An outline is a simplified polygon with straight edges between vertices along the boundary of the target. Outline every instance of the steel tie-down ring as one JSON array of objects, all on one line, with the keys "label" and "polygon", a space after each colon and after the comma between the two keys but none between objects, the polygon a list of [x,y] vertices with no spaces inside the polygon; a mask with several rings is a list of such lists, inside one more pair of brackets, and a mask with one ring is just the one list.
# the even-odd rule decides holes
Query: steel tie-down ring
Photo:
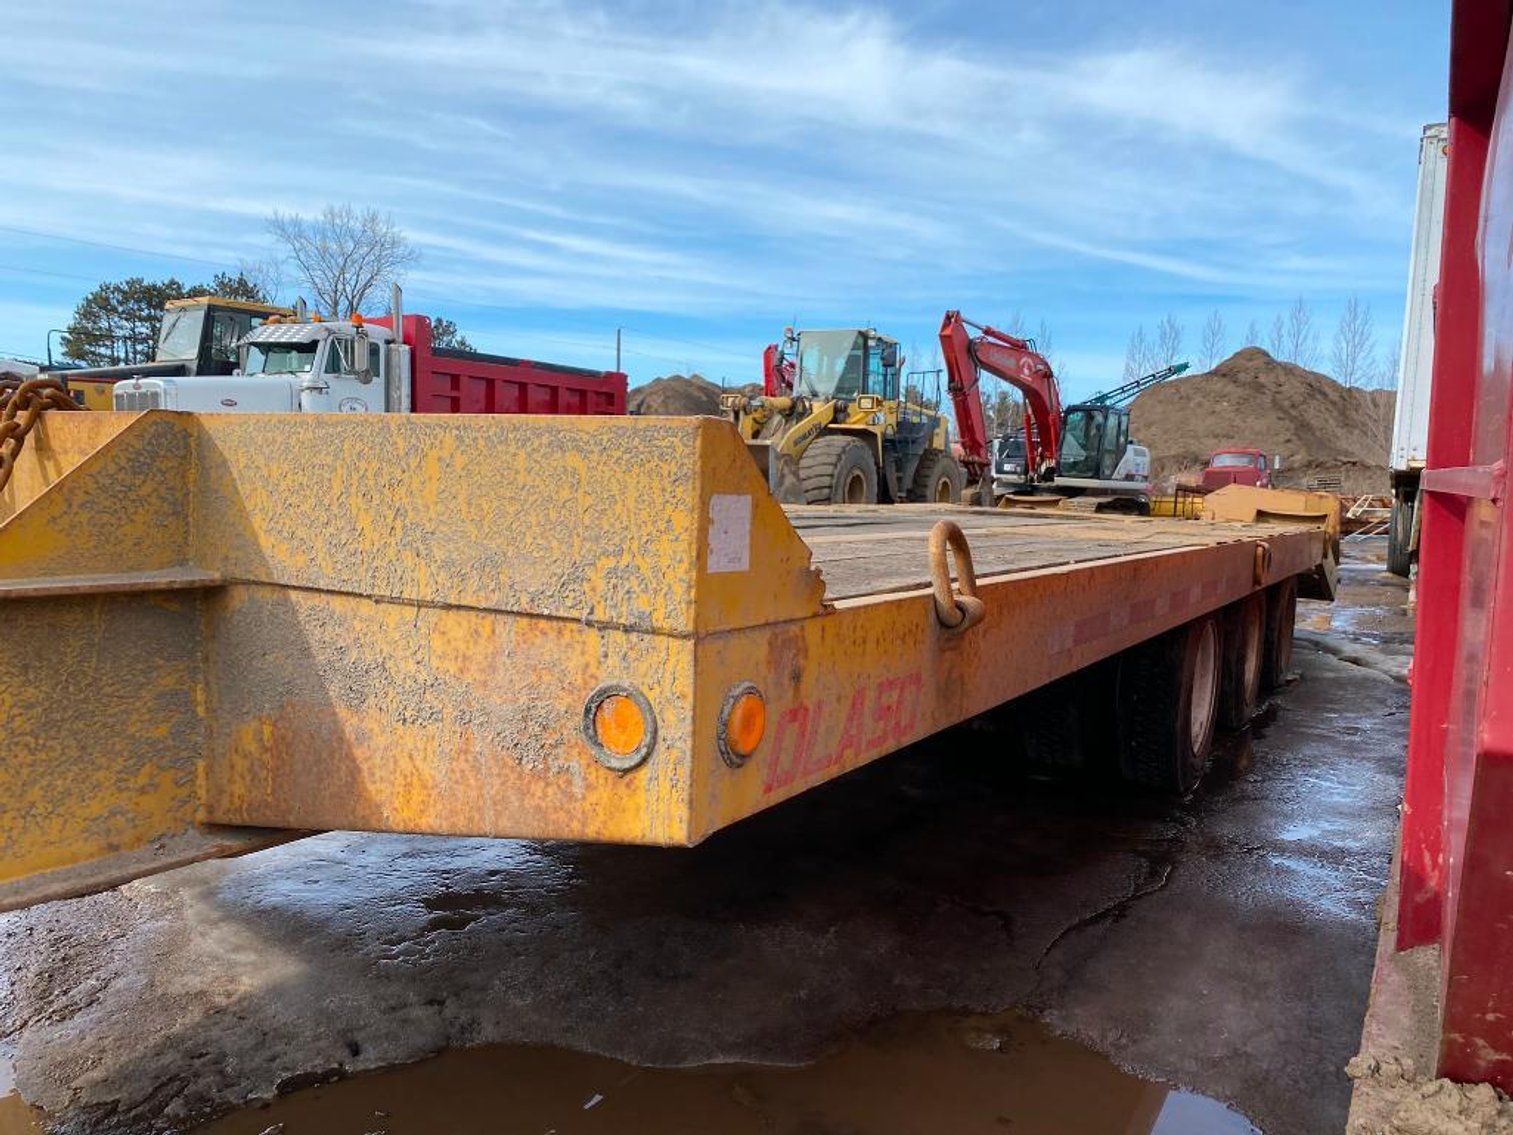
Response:
[{"label": "steel tie-down ring", "polygon": [[1272,551],[1269,544],[1262,543],[1256,545],[1255,549],[1253,579],[1256,586],[1264,586],[1268,581],[1270,575],[1272,563]]},{"label": "steel tie-down ring", "polygon": [[[985,615],[985,605],[977,596],[977,586],[971,551],[965,536],[957,524],[948,520],[940,520],[931,530],[929,540],[930,567],[934,602],[938,622],[948,631],[962,632],[981,621]],[[953,592],[947,551],[949,546],[956,556],[959,593]]]}]

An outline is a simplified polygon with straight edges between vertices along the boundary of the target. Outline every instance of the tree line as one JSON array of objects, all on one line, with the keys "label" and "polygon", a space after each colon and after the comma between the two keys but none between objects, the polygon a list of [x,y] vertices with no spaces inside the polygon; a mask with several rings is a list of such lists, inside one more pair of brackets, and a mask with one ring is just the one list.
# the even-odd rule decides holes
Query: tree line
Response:
[{"label": "tree line", "polygon": [[[1337,381],[1348,387],[1389,388],[1395,385],[1399,350],[1396,343],[1386,352],[1379,351],[1372,310],[1356,296],[1349,297],[1333,333],[1324,345],[1310,305],[1300,296],[1286,311],[1276,313],[1264,332],[1256,319],[1250,319],[1235,348],[1262,347],[1273,357],[1312,370],[1327,369]],[[1124,365],[1125,382],[1183,360],[1186,329],[1175,314],[1167,314],[1150,334],[1143,323],[1129,336]],[[1230,333],[1224,315],[1216,309],[1210,313],[1199,332],[1195,360],[1197,370],[1208,371],[1229,356]]]},{"label": "tree line", "polygon": [[[340,319],[354,313],[373,314],[386,308],[388,284],[400,282],[419,254],[392,217],[371,208],[361,210],[346,204],[328,206],[316,217],[274,212],[266,227],[279,252],[270,260],[242,264],[236,272],[219,272],[207,283],[187,285],[174,276],[152,280],[139,276],[101,283],[78,302],[61,342],[65,358],[89,366],[132,365],[152,361],[166,302],[205,296],[271,305],[282,304],[286,281],[309,294],[315,310]],[[472,345],[451,320],[433,316],[434,345],[472,351]]]}]

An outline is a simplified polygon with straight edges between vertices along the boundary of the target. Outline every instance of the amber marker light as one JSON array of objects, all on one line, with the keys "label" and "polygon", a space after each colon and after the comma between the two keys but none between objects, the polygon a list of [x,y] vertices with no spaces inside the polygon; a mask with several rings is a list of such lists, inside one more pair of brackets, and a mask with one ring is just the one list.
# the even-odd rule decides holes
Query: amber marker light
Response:
[{"label": "amber marker light", "polygon": [[765,700],[760,690],[752,683],[740,683],[729,692],[722,707],[717,734],[717,743],[721,756],[730,767],[739,768],[755,753],[765,734],[767,715]]},{"label": "amber marker light", "polygon": [[627,771],[641,764],[650,754],[656,743],[656,721],[649,702],[642,693],[628,686],[613,683],[600,686],[591,694],[584,707],[583,730],[597,760],[607,767],[617,771]]}]

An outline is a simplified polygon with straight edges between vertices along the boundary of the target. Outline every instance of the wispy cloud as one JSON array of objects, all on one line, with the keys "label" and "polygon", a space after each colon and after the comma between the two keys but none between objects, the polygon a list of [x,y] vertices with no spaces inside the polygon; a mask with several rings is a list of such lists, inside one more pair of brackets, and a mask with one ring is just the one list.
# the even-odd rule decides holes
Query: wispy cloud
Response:
[{"label": "wispy cloud", "polygon": [[[1247,52],[1245,43],[1185,27],[1120,36],[1023,42],[1011,16],[933,5],[929,21],[880,1],[837,8],[797,2],[610,4],[605,0],[443,0],[419,10],[375,3],[358,20],[330,5],[302,10],[297,24],[249,23],[233,9],[202,8],[191,21],[164,0],[111,8],[65,0],[11,18],[5,152],[21,157],[8,171],[0,223],[231,266],[269,253],[265,216],[347,200],[391,210],[424,254],[409,284],[419,304],[471,305],[482,323],[547,337],[555,324],[607,327],[624,313],[691,325],[690,339],[755,350],[787,318],[900,320],[902,337],[927,338],[942,306],[1065,312],[1096,294],[1112,327],[1084,352],[1095,359],[1127,335],[1132,290],[1169,302],[1272,303],[1285,294],[1397,288],[1399,237],[1411,197],[1411,139],[1421,113],[1347,104],[1329,68],[1301,53]],[[546,329],[527,315],[535,308],[556,312]]]}]

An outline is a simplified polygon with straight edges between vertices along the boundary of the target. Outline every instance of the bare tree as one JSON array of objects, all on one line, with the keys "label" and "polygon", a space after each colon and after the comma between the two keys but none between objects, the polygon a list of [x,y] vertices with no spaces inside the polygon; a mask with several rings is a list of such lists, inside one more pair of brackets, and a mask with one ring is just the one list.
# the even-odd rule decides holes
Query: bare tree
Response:
[{"label": "bare tree", "polygon": [[266,303],[278,303],[285,283],[282,265],[278,258],[271,257],[263,259],[239,261],[238,275],[263,296]]},{"label": "bare tree", "polygon": [[1124,381],[1129,382],[1149,372],[1148,367],[1152,349],[1143,324],[1132,334],[1128,343],[1124,367]]},{"label": "bare tree", "polygon": [[1054,374],[1064,383],[1066,377],[1062,372],[1060,360],[1055,351],[1053,334],[1043,318],[1038,323],[1037,333],[1034,338],[1037,350],[1049,363]]},{"label": "bare tree", "polygon": [[1363,305],[1357,296],[1353,295],[1347,300],[1334,336],[1331,361],[1335,379],[1347,387],[1374,385],[1377,366],[1375,337],[1370,305]]},{"label": "bare tree", "polygon": [[1273,320],[1267,340],[1267,347],[1273,358],[1280,359],[1285,358],[1286,348],[1286,320],[1282,314],[1278,313]]},{"label": "bare tree", "polygon": [[1216,309],[1211,312],[1203,327],[1201,341],[1200,359],[1202,370],[1211,371],[1223,355],[1226,337],[1226,328],[1224,319],[1220,311]]},{"label": "bare tree", "polygon": [[1154,354],[1155,366],[1150,369],[1162,368],[1180,360],[1185,329],[1173,313],[1169,313],[1157,324]]},{"label": "bare tree", "polygon": [[1398,385],[1401,350],[1401,337],[1397,337],[1393,342],[1388,352],[1379,357],[1370,377],[1369,385],[1377,389],[1395,389]]},{"label": "bare tree", "polygon": [[1261,334],[1258,323],[1253,317],[1249,322],[1242,340],[1241,346],[1260,346],[1262,341]]},{"label": "bare tree", "polygon": [[338,318],[363,309],[385,285],[398,280],[419,255],[391,217],[371,208],[359,211],[349,204],[327,206],[317,218],[274,212],[268,223],[270,233],[284,245],[300,280],[310,288],[317,308]]},{"label": "bare tree", "polygon": [[1000,437],[1016,431],[1022,423],[1022,404],[1009,389],[1000,389],[995,392],[990,404],[985,405],[986,415],[990,437]]},{"label": "bare tree", "polygon": [[1300,295],[1288,312],[1285,348],[1289,360],[1307,369],[1313,369],[1317,363],[1318,348],[1317,335],[1313,325],[1312,312]]}]

